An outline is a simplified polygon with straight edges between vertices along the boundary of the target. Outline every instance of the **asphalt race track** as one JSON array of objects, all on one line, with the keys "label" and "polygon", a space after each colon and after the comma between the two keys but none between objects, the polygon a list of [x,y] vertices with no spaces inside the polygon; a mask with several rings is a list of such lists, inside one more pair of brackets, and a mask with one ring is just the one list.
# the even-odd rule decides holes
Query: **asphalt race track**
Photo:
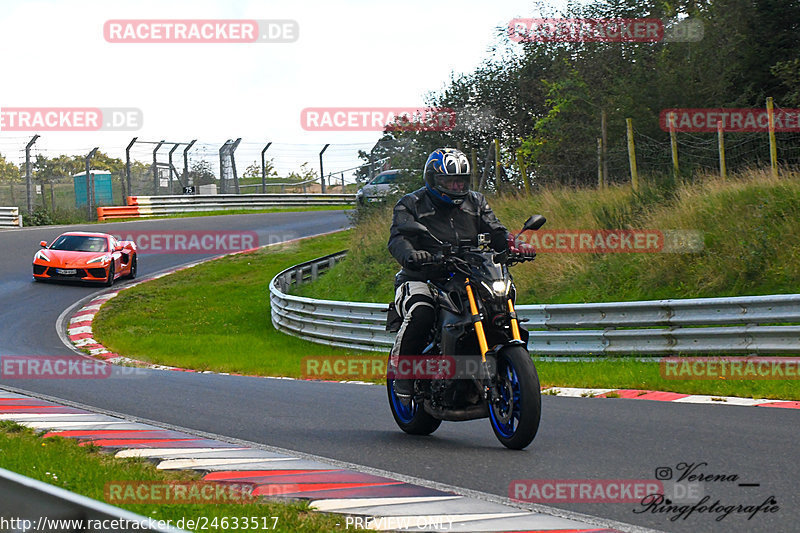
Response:
[{"label": "asphalt race track", "polygon": [[[739,476],[736,481],[704,482],[704,494],[725,506],[758,505],[772,495],[781,509],[771,514],[760,513],[748,521],[747,514],[733,512],[718,522],[719,514],[695,513],[685,519],[669,520],[674,514],[643,513],[640,504],[547,504],[552,506],[665,531],[696,532],[790,532],[800,530],[800,497],[798,493],[800,437],[800,413],[793,409],[686,404],[640,400],[544,397],[541,431],[530,448],[522,452],[507,451],[496,441],[487,420],[445,424],[430,438],[414,438],[398,431],[388,410],[385,389],[378,386],[254,378],[149,370],[133,375],[94,380],[2,380],[0,384],[176,426],[303,452],[507,497],[509,485],[514,479],[654,479],[656,468],[671,467],[675,473],[680,463],[708,463],[694,472],[709,475]],[[33,283],[30,263],[40,240],[50,240],[68,228],[32,228],[0,232],[0,355],[65,355],[73,353],[60,341],[54,326],[61,312],[101,288]],[[309,213],[275,213],[130,222],[69,228],[120,233],[127,230],[249,230],[258,233],[261,244],[332,231],[349,225],[344,211],[320,211]],[[139,272],[141,276],[199,259],[200,255],[140,255]],[[326,353],[322,346],[310,356]]]}]

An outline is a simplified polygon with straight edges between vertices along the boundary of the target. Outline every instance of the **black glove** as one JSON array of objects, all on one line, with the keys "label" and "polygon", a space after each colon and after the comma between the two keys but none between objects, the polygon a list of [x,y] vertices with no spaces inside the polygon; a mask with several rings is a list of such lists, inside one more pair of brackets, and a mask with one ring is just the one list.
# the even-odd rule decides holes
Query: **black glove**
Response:
[{"label": "black glove", "polygon": [[422,250],[418,250],[411,253],[407,258],[404,266],[411,269],[418,270],[421,268],[421,264],[431,262],[434,260],[434,256],[430,253],[426,251]]},{"label": "black glove", "polygon": [[496,232],[491,235],[490,247],[495,251],[499,253],[509,250],[509,243],[507,239],[507,234],[503,232]]}]

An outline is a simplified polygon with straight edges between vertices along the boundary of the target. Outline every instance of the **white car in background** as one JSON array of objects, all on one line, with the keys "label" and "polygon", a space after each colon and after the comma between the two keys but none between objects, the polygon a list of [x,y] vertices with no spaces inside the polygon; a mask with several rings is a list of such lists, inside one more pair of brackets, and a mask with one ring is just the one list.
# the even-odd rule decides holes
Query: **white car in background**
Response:
[{"label": "white car in background", "polygon": [[397,169],[383,171],[357,191],[356,195],[356,199],[359,204],[364,205],[371,202],[383,201],[388,194],[390,193],[397,182],[405,173],[405,170]]}]

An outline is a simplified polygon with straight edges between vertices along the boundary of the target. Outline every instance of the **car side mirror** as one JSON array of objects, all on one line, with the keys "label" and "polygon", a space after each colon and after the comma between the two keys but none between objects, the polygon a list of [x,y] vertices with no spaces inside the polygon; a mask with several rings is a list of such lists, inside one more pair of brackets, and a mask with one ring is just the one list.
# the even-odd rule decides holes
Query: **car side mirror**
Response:
[{"label": "car side mirror", "polygon": [[40,247],[45,248],[46,248],[48,243],[45,241],[40,241]]},{"label": "car side mirror", "polygon": [[525,222],[523,226],[522,231],[533,230],[533,231],[537,230],[543,226],[546,222],[546,218],[544,216],[536,214],[538,215],[533,215]]},{"label": "car side mirror", "polygon": [[123,250],[123,246],[121,244],[117,244],[114,248],[114,251],[118,252]]}]

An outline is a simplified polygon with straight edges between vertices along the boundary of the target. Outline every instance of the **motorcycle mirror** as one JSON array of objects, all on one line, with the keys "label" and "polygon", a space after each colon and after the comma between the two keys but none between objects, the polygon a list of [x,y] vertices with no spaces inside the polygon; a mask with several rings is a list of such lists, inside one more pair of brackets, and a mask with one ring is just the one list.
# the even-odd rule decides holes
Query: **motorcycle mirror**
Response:
[{"label": "motorcycle mirror", "polygon": [[543,226],[546,222],[546,218],[544,216],[536,214],[538,215],[532,215],[524,224],[522,229],[520,233],[527,230],[537,230]]},{"label": "motorcycle mirror", "polygon": [[398,230],[403,234],[407,234],[428,233],[428,229],[424,226],[418,222],[412,220],[405,222],[398,226]]},{"label": "motorcycle mirror", "polygon": [[442,241],[441,241],[433,235],[430,232],[425,226],[418,222],[413,220],[402,223],[398,227],[398,231],[403,234],[410,235],[422,234],[426,234],[434,240],[439,244],[442,244]]}]

